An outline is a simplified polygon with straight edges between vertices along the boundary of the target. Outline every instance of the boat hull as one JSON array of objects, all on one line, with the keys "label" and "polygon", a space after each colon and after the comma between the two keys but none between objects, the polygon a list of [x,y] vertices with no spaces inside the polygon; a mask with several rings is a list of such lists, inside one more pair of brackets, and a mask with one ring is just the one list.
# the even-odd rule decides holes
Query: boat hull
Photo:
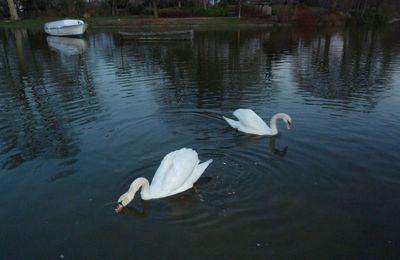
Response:
[{"label": "boat hull", "polygon": [[44,29],[47,34],[55,36],[79,36],[84,34],[88,26],[87,23],[84,22],[80,20],[73,20],[69,19],[71,20],[63,20],[47,23],[45,24]]}]

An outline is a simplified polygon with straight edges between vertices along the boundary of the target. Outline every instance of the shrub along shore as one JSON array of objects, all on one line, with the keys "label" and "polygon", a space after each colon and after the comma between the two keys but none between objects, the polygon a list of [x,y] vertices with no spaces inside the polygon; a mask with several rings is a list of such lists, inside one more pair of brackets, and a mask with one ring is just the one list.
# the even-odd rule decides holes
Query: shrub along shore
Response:
[{"label": "shrub along shore", "polygon": [[[387,16],[375,10],[366,10],[362,17],[359,14],[305,5],[274,5],[269,14],[265,14],[264,9],[260,8],[256,9],[252,6],[243,5],[240,9],[229,6],[222,7],[220,6],[208,7],[207,9],[191,8],[178,8],[174,7],[159,9],[156,18],[147,10],[145,15],[141,14],[137,15],[116,15],[112,16],[105,14],[104,16],[98,15],[93,15],[87,12],[67,17],[81,19],[88,23],[90,27],[117,27],[153,25],[162,25],[169,26],[183,25],[187,26],[204,25],[240,25],[244,24],[277,26],[286,25],[305,26],[309,27],[318,26],[342,26],[350,24],[365,24],[376,25],[400,21],[396,16],[397,13]],[[37,17],[31,14],[28,18],[23,18],[18,20],[0,19],[0,27],[38,27],[49,21],[62,19],[67,16],[49,16]]]}]

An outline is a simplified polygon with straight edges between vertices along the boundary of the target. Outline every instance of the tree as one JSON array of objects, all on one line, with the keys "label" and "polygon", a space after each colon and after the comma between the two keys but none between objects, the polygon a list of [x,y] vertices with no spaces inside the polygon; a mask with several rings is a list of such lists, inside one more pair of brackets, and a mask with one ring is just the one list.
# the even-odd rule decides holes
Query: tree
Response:
[{"label": "tree", "polygon": [[15,5],[13,0],[7,0],[7,1],[9,8],[10,12],[10,16],[11,20],[19,20],[19,17],[17,13]]},{"label": "tree", "polygon": [[242,0],[239,0],[238,3],[238,19],[241,19],[242,3]]},{"label": "tree", "polygon": [[157,4],[158,1],[156,0],[151,0],[151,3],[153,11],[154,18],[159,18]]}]

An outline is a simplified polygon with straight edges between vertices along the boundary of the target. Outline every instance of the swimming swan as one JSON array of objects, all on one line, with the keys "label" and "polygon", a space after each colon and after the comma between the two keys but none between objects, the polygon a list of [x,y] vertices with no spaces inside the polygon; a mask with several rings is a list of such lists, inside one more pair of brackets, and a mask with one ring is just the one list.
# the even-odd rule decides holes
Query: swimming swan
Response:
[{"label": "swimming swan", "polygon": [[280,113],[276,114],[271,118],[270,123],[270,128],[252,109],[238,109],[233,112],[233,115],[240,121],[236,121],[225,117],[223,117],[228,123],[232,127],[242,132],[250,134],[259,135],[267,135],[272,136],[278,134],[277,124],[277,120],[281,119],[285,122],[288,129],[291,129],[292,121],[290,116],[284,113]]},{"label": "swimming swan", "polygon": [[200,164],[199,163],[197,152],[188,148],[183,148],[181,149],[167,154],[162,161],[155,174],[150,185],[146,178],[140,177],[134,180],[130,186],[129,190],[118,198],[118,204],[115,210],[116,212],[120,212],[124,207],[132,201],[137,191],[141,188],[141,192],[140,193],[143,200],[147,200],[161,198],[176,194],[192,188],[194,183],[197,181],[208,166],[212,161],[212,159]]}]

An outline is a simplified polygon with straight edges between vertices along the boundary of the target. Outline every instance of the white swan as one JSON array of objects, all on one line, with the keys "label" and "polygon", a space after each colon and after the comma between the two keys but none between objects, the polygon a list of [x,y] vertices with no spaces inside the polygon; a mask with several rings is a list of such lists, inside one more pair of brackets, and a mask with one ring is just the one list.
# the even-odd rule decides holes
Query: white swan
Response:
[{"label": "white swan", "polygon": [[232,127],[242,132],[250,134],[259,135],[268,135],[272,136],[278,134],[277,124],[277,120],[281,119],[285,122],[288,129],[290,129],[292,122],[291,117],[284,113],[278,113],[273,116],[270,121],[270,128],[252,109],[238,109],[233,112],[234,116],[240,120],[236,121],[225,117],[223,117],[228,123]]},{"label": "white swan", "polygon": [[141,188],[141,196],[143,200],[155,199],[170,196],[182,192],[193,187],[193,184],[197,181],[208,166],[212,161],[212,159],[200,164],[199,163],[197,152],[188,148],[184,148],[167,154],[162,161],[155,174],[150,185],[146,178],[140,177],[134,180],[130,186],[129,190],[118,198],[118,204],[115,210],[117,212],[121,211],[124,207],[132,201],[137,191]]}]

